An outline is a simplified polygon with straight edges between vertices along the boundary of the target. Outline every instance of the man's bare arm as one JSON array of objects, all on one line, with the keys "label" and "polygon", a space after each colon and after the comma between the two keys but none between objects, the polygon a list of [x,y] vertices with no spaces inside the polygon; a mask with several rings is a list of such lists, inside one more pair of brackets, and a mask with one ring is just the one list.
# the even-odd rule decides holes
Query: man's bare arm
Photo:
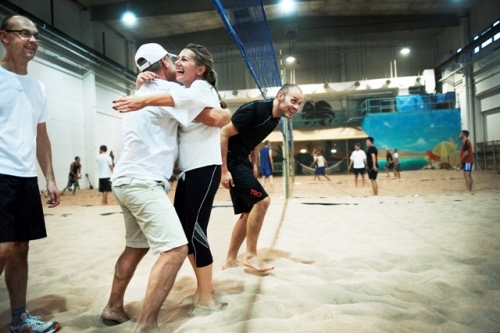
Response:
[{"label": "man's bare arm", "polygon": [[221,181],[222,185],[228,190],[230,186],[233,186],[232,176],[228,170],[227,165],[228,141],[231,136],[238,134],[237,129],[231,121],[221,129],[221,155],[222,159],[221,172],[222,170]]},{"label": "man's bare arm", "polygon": [[207,106],[195,119],[198,121],[208,126],[217,127],[221,128],[227,124],[228,124],[231,118],[231,113],[229,109],[208,108]]},{"label": "man's bare arm", "polygon": [[46,201],[50,208],[57,206],[60,202],[60,194],[56,184],[53,170],[52,161],[51,145],[46,128],[46,123],[39,123],[37,126],[36,151],[36,155],[38,162],[46,180],[47,186],[47,190],[49,193],[49,200]]},{"label": "man's bare arm", "polygon": [[377,165],[377,156],[376,158],[375,154],[372,153],[371,156],[372,156],[373,166],[373,170],[377,171],[378,169],[376,165]]},{"label": "man's bare arm", "polygon": [[253,168],[253,173],[255,177],[258,177],[257,159],[257,157],[259,154],[258,155],[255,149],[253,150],[252,150],[250,154],[250,158]]},{"label": "man's bare arm", "polygon": [[269,152],[269,159],[270,163],[271,171],[274,171],[274,166],[273,162],[274,164],[273,159],[272,150],[270,147]]}]

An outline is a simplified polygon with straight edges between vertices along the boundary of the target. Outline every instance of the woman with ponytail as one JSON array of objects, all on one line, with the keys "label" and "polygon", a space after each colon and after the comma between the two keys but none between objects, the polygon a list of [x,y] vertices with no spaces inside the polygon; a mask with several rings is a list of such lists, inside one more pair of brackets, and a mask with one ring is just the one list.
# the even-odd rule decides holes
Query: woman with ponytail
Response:
[{"label": "woman with ponytail", "polygon": [[[199,114],[194,121],[187,126],[179,125],[179,152],[178,165],[181,172],[179,176],[175,194],[174,205],[187,237],[189,249],[188,256],[197,278],[197,289],[193,302],[196,307],[203,309],[215,309],[216,305],[212,297],[213,286],[212,282],[213,260],[207,237],[207,228],[215,195],[217,191],[221,177],[221,171],[220,128],[230,121],[230,112],[226,108],[223,113],[220,107],[225,108],[225,103],[220,101],[220,97],[216,89],[217,76],[213,68],[213,59],[207,50],[203,46],[195,44],[188,44],[179,55],[176,65],[176,80],[187,88],[169,93],[145,96],[136,95],[124,97],[114,101],[114,107],[117,111],[124,112],[139,110],[146,106],[170,106]],[[156,74],[147,72],[139,75],[138,84],[154,78]],[[202,110],[207,107],[212,107],[211,113],[209,109]]]}]

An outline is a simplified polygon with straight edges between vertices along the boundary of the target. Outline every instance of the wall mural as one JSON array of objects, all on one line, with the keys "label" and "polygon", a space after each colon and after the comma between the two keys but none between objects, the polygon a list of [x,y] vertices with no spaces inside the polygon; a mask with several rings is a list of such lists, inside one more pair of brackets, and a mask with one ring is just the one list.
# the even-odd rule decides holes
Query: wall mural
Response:
[{"label": "wall mural", "polygon": [[[457,138],[461,130],[460,115],[460,109],[449,109],[447,110],[438,110],[403,112],[381,113],[369,114],[365,116],[362,122],[362,127],[367,134],[375,138],[375,145],[378,149],[381,157],[387,147],[392,151],[396,147],[400,156],[402,170],[418,170],[426,167],[433,168],[447,168],[454,167],[458,162],[458,155],[461,142]],[[385,167],[385,158],[380,158],[380,167]]]}]

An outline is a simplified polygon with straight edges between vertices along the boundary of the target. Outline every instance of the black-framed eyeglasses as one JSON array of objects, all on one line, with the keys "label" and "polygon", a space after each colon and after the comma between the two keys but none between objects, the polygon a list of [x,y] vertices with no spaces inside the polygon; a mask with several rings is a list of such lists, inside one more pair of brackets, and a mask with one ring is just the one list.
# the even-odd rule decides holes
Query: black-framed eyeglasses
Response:
[{"label": "black-framed eyeglasses", "polygon": [[22,29],[18,30],[5,30],[3,31],[10,32],[14,32],[18,33],[21,37],[28,39],[32,39],[30,38],[34,36],[35,40],[40,41],[42,38],[40,34],[38,33],[31,33],[29,30],[25,29]]}]

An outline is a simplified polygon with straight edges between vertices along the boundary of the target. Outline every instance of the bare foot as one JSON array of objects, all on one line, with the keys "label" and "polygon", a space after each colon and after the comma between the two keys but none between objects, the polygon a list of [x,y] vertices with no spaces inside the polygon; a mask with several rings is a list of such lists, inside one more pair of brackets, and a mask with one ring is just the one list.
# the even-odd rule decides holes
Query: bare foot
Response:
[{"label": "bare foot", "polygon": [[222,267],[222,270],[224,270],[228,268],[236,267],[241,266],[240,262],[234,259],[227,259],[225,263]]},{"label": "bare foot", "polygon": [[196,305],[192,311],[191,310],[191,315],[195,316],[199,316],[208,315],[214,312],[216,312],[221,311],[226,309],[228,305],[227,303],[215,304],[215,301],[213,305],[214,306],[208,306]]},{"label": "bare foot", "polygon": [[193,305],[195,306],[199,305],[205,307],[211,307],[215,306],[216,303],[215,302],[213,299],[211,294],[213,294],[215,290],[216,289],[212,286],[210,297],[205,297],[205,299],[201,299],[198,290],[195,294],[193,298]]},{"label": "bare foot", "polygon": [[268,264],[261,260],[258,256],[254,255],[247,255],[243,263],[246,266],[260,272],[263,272],[274,269],[274,266]]},{"label": "bare foot", "polygon": [[102,315],[103,319],[121,323],[128,321],[130,319],[125,312],[123,308],[119,310],[117,309],[112,309],[107,306],[102,310]]}]

